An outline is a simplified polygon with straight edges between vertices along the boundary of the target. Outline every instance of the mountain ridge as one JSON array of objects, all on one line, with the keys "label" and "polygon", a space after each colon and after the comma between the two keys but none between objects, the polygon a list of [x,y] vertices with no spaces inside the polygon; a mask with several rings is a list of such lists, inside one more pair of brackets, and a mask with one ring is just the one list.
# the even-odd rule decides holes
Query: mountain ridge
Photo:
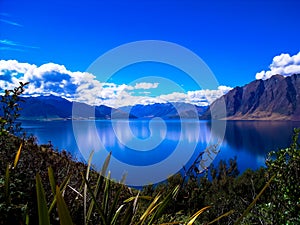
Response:
[{"label": "mountain ridge", "polygon": [[[281,75],[274,75],[266,80],[255,80],[241,87],[235,87],[222,97],[216,100],[210,105],[208,109],[201,118],[208,119],[216,119],[239,120],[285,120],[300,121],[300,74],[294,74],[294,75],[285,77]],[[224,107],[224,100],[226,107],[226,117],[221,118],[214,115],[210,115],[212,111],[216,112],[220,110],[220,107]]]},{"label": "mountain ridge", "polygon": [[[78,113],[72,111],[73,102],[61,97],[53,95],[46,95],[48,96],[26,97],[21,97],[25,102],[20,102],[20,106],[22,109],[20,112],[21,116],[20,117],[21,120],[57,120],[80,119],[128,119],[126,118],[135,119],[150,119],[156,117],[160,117],[166,119],[191,118],[199,118],[205,111],[208,107],[202,107],[180,102],[170,103],[157,103],[146,105],[139,105],[114,108],[103,105],[97,106],[93,106],[83,103],[76,102],[78,108],[80,109]],[[89,116],[94,114],[95,116],[91,117]]]}]

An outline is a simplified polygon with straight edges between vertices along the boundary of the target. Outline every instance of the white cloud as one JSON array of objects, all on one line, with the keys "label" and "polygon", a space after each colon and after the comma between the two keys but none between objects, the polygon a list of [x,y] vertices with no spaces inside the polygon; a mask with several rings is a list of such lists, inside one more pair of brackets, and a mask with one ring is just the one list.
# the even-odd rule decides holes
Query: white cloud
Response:
[{"label": "white cloud", "polygon": [[[217,90],[204,90],[190,91],[186,93],[179,92],[175,92],[154,97],[150,97],[151,93],[150,89],[154,89],[158,87],[160,83],[152,83],[142,82],[131,85],[102,82],[98,81],[94,75],[90,73],[78,71],[74,72],[67,70],[65,66],[53,63],[49,63],[38,66],[26,63],[21,63],[15,60],[0,60],[0,91],[6,89],[10,89],[18,86],[19,82],[30,82],[25,90],[25,94],[33,96],[54,94],[53,95],[64,97],[70,100],[75,101],[82,102],[93,105],[100,105],[102,104],[113,107],[118,107],[139,104],[147,104],[173,102],[184,102],[199,105],[207,105],[227,92],[232,88],[221,85]],[[143,90],[147,90],[146,94]]]},{"label": "white cloud", "polygon": [[257,73],[256,75],[256,79],[267,79],[274,75],[279,74],[285,76],[289,76],[295,74],[300,73],[300,52],[298,52],[298,54],[291,56],[288,54],[283,54],[274,57],[268,71],[263,70],[263,71]]},{"label": "white cloud", "polygon": [[225,94],[233,88],[226,86],[220,86],[219,85],[218,90],[207,90],[209,89],[204,90],[190,91],[188,93],[190,99],[192,99],[191,103],[193,104],[200,105],[208,105]]},{"label": "white cloud", "polygon": [[159,84],[160,83],[149,83],[143,82],[141,83],[137,83],[134,87],[134,89],[148,89],[157,88]]}]

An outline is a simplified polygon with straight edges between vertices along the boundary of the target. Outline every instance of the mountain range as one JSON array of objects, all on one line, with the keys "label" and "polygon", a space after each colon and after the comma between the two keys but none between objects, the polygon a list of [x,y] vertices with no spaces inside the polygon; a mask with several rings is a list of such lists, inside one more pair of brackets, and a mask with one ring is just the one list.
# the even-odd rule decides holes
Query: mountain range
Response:
[{"label": "mountain range", "polygon": [[[22,109],[20,113],[21,115],[20,119],[31,119],[44,120],[67,119],[72,119],[72,111],[73,103],[61,97],[51,95],[47,96],[29,97],[23,97],[24,101],[19,104]],[[95,117],[92,118],[101,119],[111,119],[112,114],[114,118],[134,118],[133,116],[126,113],[117,109],[112,108],[104,105],[94,107],[83,103],[78,103],[82,112],[95,112]],[[78,119],[93,119],[91,118],[83,118],[79,116],[77,117],[73,115],[73,118]]]},{"label": "mountain range", "polygon": [[[226,94],[212,103],[210,106],[196,106],[191,104],[179,102],[171,103],[158,103],[146,105],[139,105],[122,107],[117,109],[102,105],[94,107],[83,103],[79,103],[83,112],[95,112],[95,116],[91,118],[87,118],[84,116],[73,116],[76,119],[101,119],[124,118],[149,118],[160,117],[166,119],[186,118],[215,119],[242,120],[287,120],[300,121],[300,74],[286,77],[279,75],[275,75],[266,80],[256,80],[248,84],[241,87],[235,87]],[[60,119],[72,119],[72,110],[73,103],[61,97],[50,95],[49,96],[27,97],[22,98],[26,101],[20,103],[21,110],[21,119],[49,120]],[[226,114],[220,116],[220,114],[210,112],[218,112],[226,106]]]},{"label": "mountain range", "polygon": [[[149,105],[139,105],[123,107],[117,109],[102,105],[94,107],[83,103],[76,103],[80,108],[80,115],[72,114],[72,109],[73,103],[64,98],[52,95],[47,96],[27,97],[22,98],[25,100],[19,104],[22,109],[20,113],[21,115],[20,119],[39,120],[43,120],[74,119],[101,119],[124,118],[148,118],[159,117],[167,119],[184,118],[197,118],[207,110],[207,106],[200,107],[185,103],[157,103]],[[95,112],[95,116],[91,118],[84,115],[87,112]]]},{"label": "mountain range", "polygon": [[[204,119],[216,119],[239,120],[285,120],[300,121],[300,74],[297,74],[285,77],[280,75],[275,75],[266,80],[256,80],[242,87],[236,87],[223,96],[212,103],[209,108],[202,117]],[[226,117],[221,118],[217,115],[211,116],[211,112],[216,112],[225,105],[221,102],[225,100],[226,110]]]}]

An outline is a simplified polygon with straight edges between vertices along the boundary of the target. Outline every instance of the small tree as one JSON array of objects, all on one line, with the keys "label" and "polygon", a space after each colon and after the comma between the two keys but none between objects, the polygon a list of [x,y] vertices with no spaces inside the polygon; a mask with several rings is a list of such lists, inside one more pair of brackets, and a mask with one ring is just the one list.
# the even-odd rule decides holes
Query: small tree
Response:
[{"label": "small tree", "polygon": [[20,82],[20,85],[11,90],[5,90],[5,92],[3,96],[1,96],[0,120],[0,136],[5,135],[9,133],[14,134],[18,134],[21,130],[20,123],[15,122],[20,115],[19,112],[21,109],[18,102],[23,101],[20,97],[20,95],[24,92],[24,88],[28,83],[29,82],[24,83]]}]

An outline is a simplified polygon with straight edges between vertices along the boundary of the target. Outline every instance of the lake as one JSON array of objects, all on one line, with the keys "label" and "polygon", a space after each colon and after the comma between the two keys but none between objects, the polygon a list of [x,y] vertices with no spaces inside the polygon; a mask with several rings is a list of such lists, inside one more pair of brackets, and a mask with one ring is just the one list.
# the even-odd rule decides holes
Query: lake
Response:
[{"label": "lake", "polygon": [[159,120],[103,120],[95,121],[89,120],[73,121],[22,121],[22,126],[27,133],[35,135],[39,144],[46,144],[49,140],[57,150],[65,149],[79,160],[87,161],[91,151],[94,150],[93,163],[99,170],[109,152],[113,152],[109,168],[112,172],[112,177],[118,181],[125,171],[127,175],[127,184],[137,186],[161,181],[180,170],[185,166],[188,167],[200,153],[213,143],[221,142],[219,146],[219,154],[214,151],[208,153],[204,163],[208,166],[212,162],[216,166],[221,159],[227,160],[236,156],[240,173],[248,168],[255,169],[265,165],[265,159],[267,152],[289,146],[294,127],[300,127],[300,122],[274,121],[227,121],[226,128],[223,133],[222,129],[212,129],[213,125],[208,121],[182,120]]}]

